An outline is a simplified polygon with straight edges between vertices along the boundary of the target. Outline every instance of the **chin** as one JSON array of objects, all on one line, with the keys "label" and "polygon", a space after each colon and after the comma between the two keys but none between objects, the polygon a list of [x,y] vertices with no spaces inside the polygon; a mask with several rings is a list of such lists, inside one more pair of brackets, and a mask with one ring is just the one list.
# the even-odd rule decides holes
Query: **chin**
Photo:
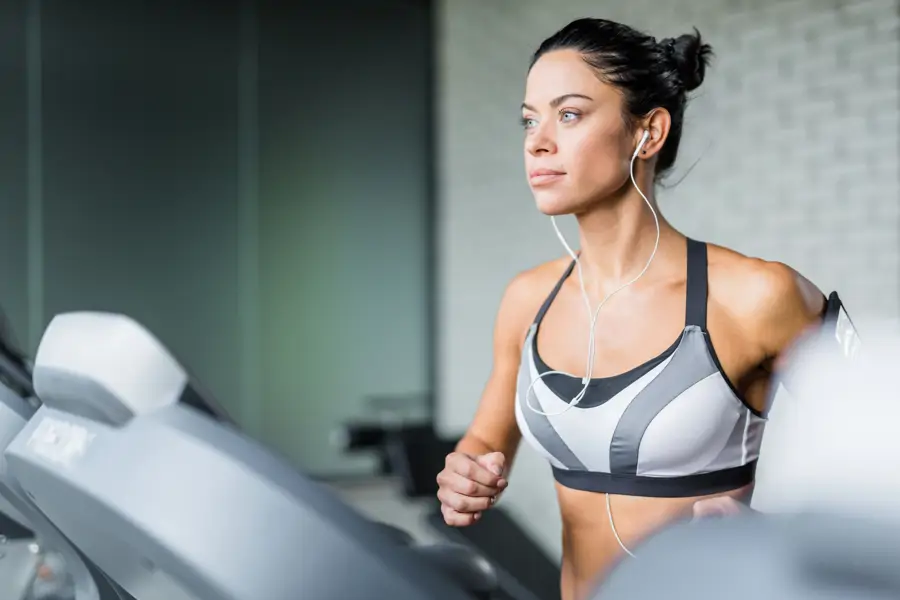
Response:
[{"label": "chin", "polygon": [[558,194],[550,194],[542,191],[534,194],[536,206],[540,212],[547,216],[556,216],[569,215],[575,213],[579,209],[580,203],[570,197]]},{"label": "chin", "polygon": [[557,206],[545,206],[538,204],[538,210],[546,216],[560,216],[569,215],[574,213],[573,209],[567,207]]}]

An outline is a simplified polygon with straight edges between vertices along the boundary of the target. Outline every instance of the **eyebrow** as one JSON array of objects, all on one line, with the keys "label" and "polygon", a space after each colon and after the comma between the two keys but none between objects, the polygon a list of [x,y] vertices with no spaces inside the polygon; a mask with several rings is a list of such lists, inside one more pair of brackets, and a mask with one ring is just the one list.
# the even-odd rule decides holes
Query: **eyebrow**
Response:
[{"label": "eyebrow", "polygon": [[[550,105],[552,108],[556,108],[566,100],[572,98],[579,98],[591,101],[594,99],[584,94],[574,93],[568,93],[570,94],[565,94],[551,100]],[[537,112],[535,108],[523,102],[521,106],[524,109]]]}]

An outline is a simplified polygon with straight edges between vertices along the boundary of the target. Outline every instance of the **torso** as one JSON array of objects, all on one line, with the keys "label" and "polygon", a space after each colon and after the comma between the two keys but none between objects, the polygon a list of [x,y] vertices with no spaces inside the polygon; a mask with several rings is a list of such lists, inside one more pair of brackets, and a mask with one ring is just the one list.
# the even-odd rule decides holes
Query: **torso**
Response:
[{"label": "torso", "polygon": [[[686,260],[684,269],[625,289],[605,305],[597,321],[596,336],[596,354],[592,377],[598,379],[619,376],[667,353],[686,331]],[[749,334],[737,317],[743,307],[735,307],[735,298],[740,298],[739,281],[733,271],[745,257],[716,246],[708,245],[708,294],[705,329],[712,343],[721,376],[751,411],[763,411],[767,395],[768,371],[762,367],[766,358],[749,340]],[[563,525],[563,600],[581,598],[624,554],[614,535],[607,515],[605,494],[570,488],[557,482],[556,487]],[[585,374],[585,356],[588,340],[588,319],[577,279],[574,275],[566,279],[541,320],[535,346],[539,359],[553,369],[581,376]],[[642,538],[677,519],[690,516],[693,504],[705,495],[657,497],[610,493],[610,502],[616,530],[626,547],[634,548]],[[544,265],[548,291],[555,285],[570,263],[567,259]],[[712,494],[747,497],[752,484]]]},{"label": "torso", "polygon": [[[557,484],[556,489],[563,522],[563,600],[580,600],[593,591],[605,574],[621,560],[627,559],[617,542],[610,526],[605,507],[605,497],[601,494],[568,489]],[[616,529],[623,542],[634,549],[640,539],[677,520],[690,518],[693,503],[704,497],[674,498],[651,498],[621,495],[611,495],[611,503]],[[743,489],[721,494],[740,498],[750,492]]]}]

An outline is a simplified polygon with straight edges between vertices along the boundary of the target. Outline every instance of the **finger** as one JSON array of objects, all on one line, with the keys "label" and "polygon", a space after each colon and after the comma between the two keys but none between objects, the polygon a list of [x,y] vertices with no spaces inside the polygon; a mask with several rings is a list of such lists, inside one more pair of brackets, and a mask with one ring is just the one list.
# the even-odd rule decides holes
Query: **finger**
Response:
[{"label": "finger", "polygon": [[698,501],[693,506],[693,512],[694,518],[702,518],[721,517],[735,515],[741,513],[741,505],[736,501],[731,498],[714,498]]},{"label": "finger", "polygon": [[499,483],[505,483],[502,479],[496,486],[490,486],[468,479],[457,473],[452,472],[448,472],[442,479],[441,485],[456,493],[470,497],[489,497],[497,495],[503,488]]},{"label": "finger", "polygon": [[447,525],[455,527],[462,527],[471,525],[480,519],[482,513],[460,513],[447,506],[442,506],[441,508],[442,514]]},{"label": "finger", "polygon": [[487,469],[494,474],[498,476],[504,475],[506,462],[504,454],[501,452],[493,452],[476,457],[476,462],[481,466]]},{"label": "finger", "polygon": [[696,519],[706,518],[718,513],[718,511],[715,506],[711,506],[709,501],[699,501],[693,504],[693,517]]},{"label": "finger", "polygon": [[462,513],[472,513],[482,511],[488,509],[493,503],[492,497],[470,497],[461,495],[446,488],[443,488],[438,491],[438,498],[442,504]]},{"label": "finger", "polygon": [[480,465],[473,459],[467,456],[458,454],[448,456],[447,467],[450,471],[457,473],[467,479],[474,481],[483,485],[495,487],[500,478],[486,468]]},{"label": "finger", "polygon": [[476,481],[473,481],[448,468],[443,470],[437,475],[436,480],[439,488],[447,488],[463,495],[475,497],[484,496],[497,496],[505,490],[508,486],[508,482],[505,478],[500,478],[495,486],[485,485]]}]

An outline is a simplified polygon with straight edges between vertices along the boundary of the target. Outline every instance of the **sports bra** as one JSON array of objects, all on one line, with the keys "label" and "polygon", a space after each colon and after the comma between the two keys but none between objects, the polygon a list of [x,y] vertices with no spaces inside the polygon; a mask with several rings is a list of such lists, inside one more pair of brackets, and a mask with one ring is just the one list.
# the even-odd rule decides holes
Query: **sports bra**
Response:
[{"label": "sports bra", "polygon": [[572,262],[541,307],[524,341],[517,383],[516,418],[524,439],[550,462],[555,480],[564,487],[593,492],[653,497],[688,497],[720,493],[753,483],[766,417],[747,404],[724,374],[707,331],[707,244],[687,239],[686,317],[683,332],[667,350],[637,367],[618,375],[592,379],[580,404],[561,414],[546,416],[539,413],[560,413],[583,388],[582,379],[553,373],[530,385],[541,374],[553,370],[538,356],[537,336],[543,317],[576,264]]}]

